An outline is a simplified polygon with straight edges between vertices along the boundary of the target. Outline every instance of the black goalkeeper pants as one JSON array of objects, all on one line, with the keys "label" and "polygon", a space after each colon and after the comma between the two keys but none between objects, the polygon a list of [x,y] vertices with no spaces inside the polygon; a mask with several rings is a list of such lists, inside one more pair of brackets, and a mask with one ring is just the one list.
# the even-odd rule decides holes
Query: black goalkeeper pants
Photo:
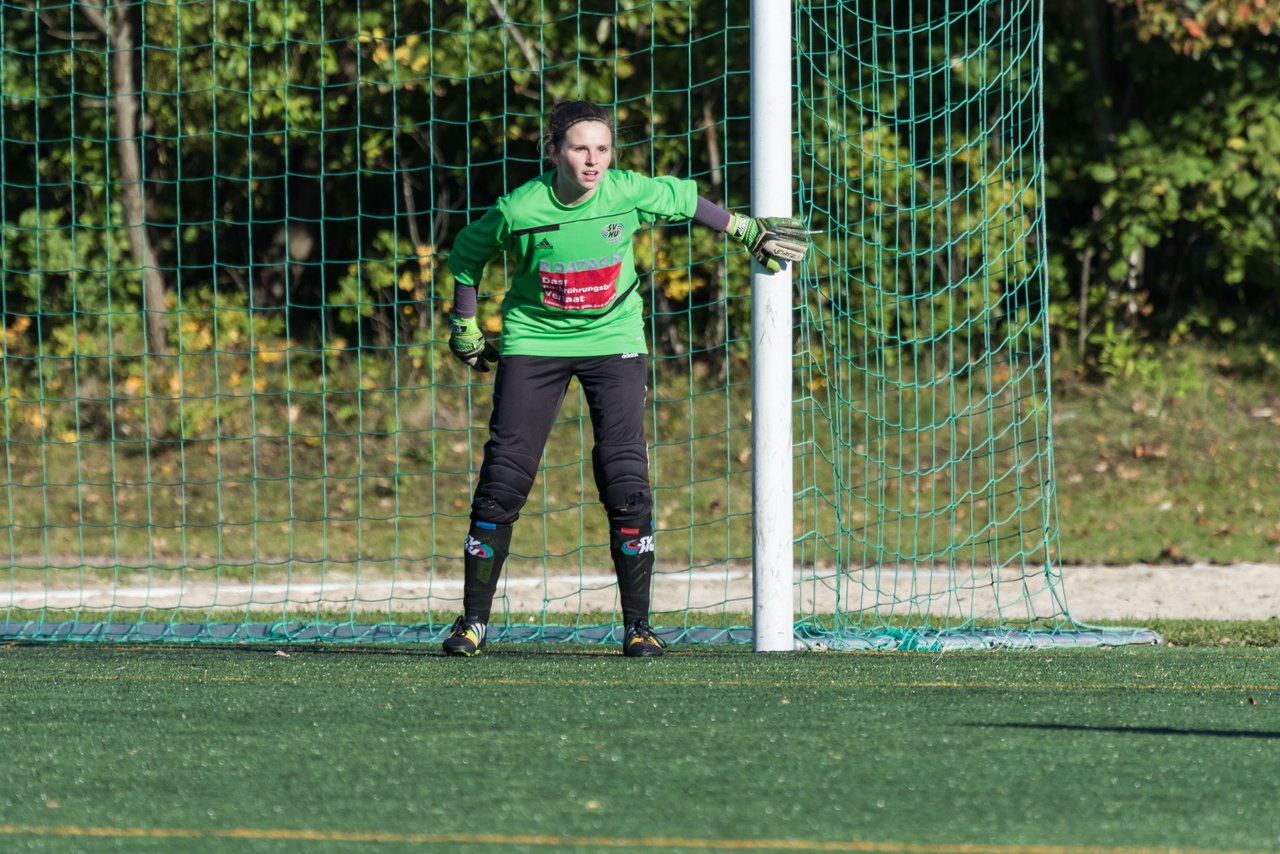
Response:
[{"label": "black goalkeeper pants", "polygon": [[508,526],[517,519],[527,499],[571,378],[577,377],[588,406],[594,435],[593,472],[598,494],[612,527],[647,527],[652,509],[644,419],[647,384],[647,359],[642,353],[588,357],[501,356],[497,369],[490,429],[472,505],[472,521]]}]

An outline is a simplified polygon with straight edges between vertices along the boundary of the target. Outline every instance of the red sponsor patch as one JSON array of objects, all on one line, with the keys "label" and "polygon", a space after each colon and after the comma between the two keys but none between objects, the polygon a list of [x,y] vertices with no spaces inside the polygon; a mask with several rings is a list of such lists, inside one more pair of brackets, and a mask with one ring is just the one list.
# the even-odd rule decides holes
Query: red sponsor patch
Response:
[{"label": "red sponsor patch", "polygon": [[616,283],[621,267],[621,263],[602,268],[564,272],[543,270],[540,274],[545,306],[568,310],[595,310],[607,307],[616,295]]}]

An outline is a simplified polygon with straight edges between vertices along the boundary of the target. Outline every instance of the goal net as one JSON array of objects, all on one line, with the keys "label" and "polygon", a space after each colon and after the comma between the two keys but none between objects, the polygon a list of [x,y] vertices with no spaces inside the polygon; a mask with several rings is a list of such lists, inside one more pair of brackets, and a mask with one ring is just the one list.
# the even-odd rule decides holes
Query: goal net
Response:
[{"label": "goal net", "polygon": [[[444,348],[451,283],[443,267],[453,235],[502,195],[540,172],[541,121],[558,99],[585,98],[613,107],[622,131],[616,166],[697,179],[704,196],[737,212],[750,210],[750,75],[748,4],[521,0],[202,3],[32,4],[0,0],[0,280],[5,484],[0,496],[0,637],[47,640],[434,642],[461,607],[462,550],[492,384],[469,376]],[[1069,614],[1059,566],[1044,298],[1039,3],[796,3],[792,67],[796,208],[816,233],[812,256],[795,270],[794,355],[795,575],[793,606],[801,643],[837,647],[920,647],[1151,642],[1150,632],[1081,626]],[[683,223],[648,229],[637,243],[652,351],[648,424],[659,555],[653,622],[678,642],[746,641],[751,637],[751,470],[751,409],[749,260],[707,229]],[[616,637],[617,606],[605,524],[592,484],[590,422],[576,388],[571,388],[513,540],[491,640],[595,640]],[[509,270],[495,260],[480,287],[480,323],[496,337]]]}]

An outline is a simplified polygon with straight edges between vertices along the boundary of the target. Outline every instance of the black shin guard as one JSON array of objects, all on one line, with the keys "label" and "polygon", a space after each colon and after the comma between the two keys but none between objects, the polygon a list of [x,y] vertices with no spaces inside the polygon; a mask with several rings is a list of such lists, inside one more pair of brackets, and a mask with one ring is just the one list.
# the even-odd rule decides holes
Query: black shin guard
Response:
[{"label": "black shin guard", "polygon": [[485,623],[489,621],[493,600],[503,565],[508,555],[512,529],[510,524],[497,524],[481,521],[473,521],[464,546],[464,612],[468,619],[478,619]]},{"label": "black shin guard", "polygon": [[655,563],[654,533],[651,520],[645,520],[634,527],[626,525],[610,525],[610,551],[618,581],[624,626],[649,617],[653,571]]}]

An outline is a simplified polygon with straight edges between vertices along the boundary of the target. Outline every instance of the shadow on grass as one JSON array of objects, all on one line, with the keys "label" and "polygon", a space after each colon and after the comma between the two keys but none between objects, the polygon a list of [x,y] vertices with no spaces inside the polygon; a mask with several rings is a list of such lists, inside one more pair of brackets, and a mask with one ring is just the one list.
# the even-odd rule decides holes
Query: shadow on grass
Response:
[{"label": "shadow on grass", "polygon": [[1188,729],[1171,727],[1103,726],[1043,723],[970,723],[965,726],[977,728],[994,728],[1094,732],[1129,734],[1196,736],[1261,739],[1266,740],[1280,740],[1280,732],[1241,730],[1222,730]]}]

